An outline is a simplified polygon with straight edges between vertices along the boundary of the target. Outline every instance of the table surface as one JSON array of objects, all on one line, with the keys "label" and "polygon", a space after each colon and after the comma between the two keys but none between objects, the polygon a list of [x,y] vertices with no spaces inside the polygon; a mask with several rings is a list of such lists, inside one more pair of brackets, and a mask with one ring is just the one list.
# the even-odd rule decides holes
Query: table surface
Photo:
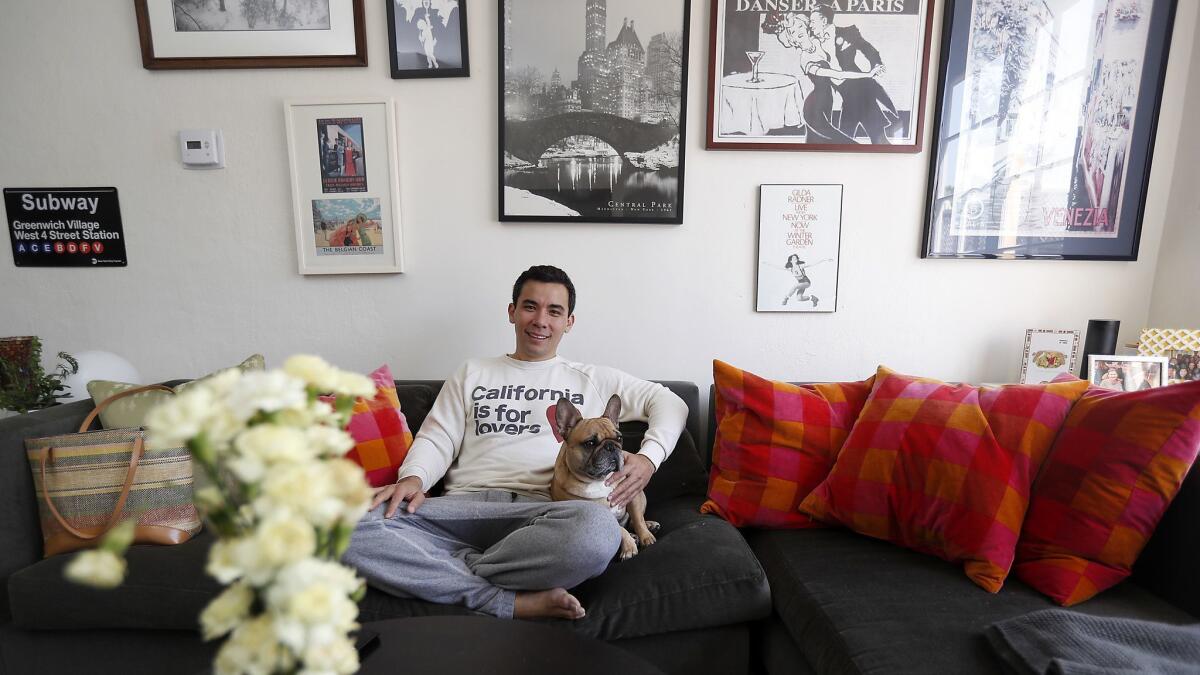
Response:
[{"label": "table surface", "polygon": [[458,673],[531,675],[568,673],[574,675],[663,675],[660,670],[629,652],[601,641],[582,636],[562,627],[540,622],[502,619],[472,615],[404,618],[367,623],[363,626],[380,634],[378,645],[363,658],[360,674],[454,674]]},{"label": "table surface", "polygon": [[751,73],[735,73],[722,78],[722,86],[734,89],[764,90],[785,88],[799,85],[797,78],[791,75],[779,73],[760,71],[759,76],[760,82],[750,82]]}]

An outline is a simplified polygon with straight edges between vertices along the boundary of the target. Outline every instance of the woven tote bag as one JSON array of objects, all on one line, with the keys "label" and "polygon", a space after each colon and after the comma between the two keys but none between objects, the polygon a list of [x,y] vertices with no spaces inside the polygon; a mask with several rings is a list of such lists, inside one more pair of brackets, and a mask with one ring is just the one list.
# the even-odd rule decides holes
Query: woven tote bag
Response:
[{"label": "woven tote bag", "polygon": [[91,547],[114,526],[130,518],[136,521],[134,543],[153,544],[179,544],[189,539],[203,527],[193,503],[193,473],[191,457],[186,448],[146,449],[145,429],[138,428],[86,431],[100,412],[113,401],[149,390],[173,390],[159,385],[150,385],[120,393],[104,400],[87,416],[77,433],[25,440],[25,445],[38,500],[45,557]]}]

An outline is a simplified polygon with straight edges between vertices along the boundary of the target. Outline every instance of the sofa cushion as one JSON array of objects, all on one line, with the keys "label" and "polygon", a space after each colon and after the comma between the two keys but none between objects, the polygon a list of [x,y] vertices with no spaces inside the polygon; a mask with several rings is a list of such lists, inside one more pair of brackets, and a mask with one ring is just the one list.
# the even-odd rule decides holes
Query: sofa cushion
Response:
[{"label": "sofa cushion", "polygon": [[873,381],[800,385],[768,380],[714,359],[714,407],[716,422],[714,432],[711,482],[702,512],[717,514],[739,527],[807,528],[822,524],[797,510],[800,502],[827,476],[871,390]]},{"label": "sofa cushion", "polygon": [[[703,496],[707,483],[707,479],[696,444],[689,431],[685,429],[681,434],[673,451],[659,467],[644,490],[649,504],[663,503],[682,496]],[[636,452],[640,446],[648,425],[641,422],[628,422],[621,425],[624,449],[629,452]]]},{"label": "sofa cushion", "polygon": [[[115,402],[100,413],[100,420],[103,428],[110,429],[142,426],[147,413],[151,409],[169,398],[171,394],[158,390],[152,390],[128,397]],[[117,394],[143,385],[101,380],[92,380],[87,383],[86,388],[93,400],[97,403]],[[194,384],[207,380],[231,368],[237,368],[243,372],[260,371],[265,368],[265,358],[260,354],[253,354],[237,365],[219,370],[191,381],[187,381],[172,387],[177,393],[181,393]]]},{"label": "sofa cushion", "polygon": [[[846,531],[829,529],[789,531],[747,530],[747,541],[762,564],[771,587],[775,612],[817,673],[1003,673],[984,636],[984,629],[994,622],[1056,605],[1021,582],[1012,579],[998,594],[981,593],[953,564]],[[1128,582],[1071,610],[1102,616],[1119,616],[1181,624],[1197,620],[1137,585]]]},{"label": "sofa cushion", "polygon": [[214,539],[210,532],[204,532],[186,543],[170,546],[136,545],[127,550],[126,557],[128,567],[126,581],[116,589],[101,590],[72,583],[63,576],[63,569],[77,554],[53,556],[23,569],[9,577],[8,586],[13,624],[20,628],[37,629],[78,629],[99,628],[197,630],[199,613],[208,602],[220,592],[221,586],[204,572],[208,551]]},{"label": "sofa cushion", "polygon": [[[594,638],[610,640],[727,625],[761,618],[770,613],[770,592],[761,568],[738,531],[719,517],[697,513],[699,499],[691,497],[650,505],[646,517],[662,523],[657,542],[628,561],[612,562],[605,573],[573,589],[588,613],[579,621],[555,622]],[[361,605],[362,622],[402,616],[467,612],[464,608],[432,605],[420,601],[394,597],[371,590]]]},{"label": "sofa cushion", "polygon": [[397,381],[396,386],[396,392],[400,407],[403,411],[409,427],[416,434],[425,418],[428,414],[435,398],[435,392],[433,388],[424,384],[403,384]]},{"label": "sofa cushion", "polygon": [[1065,606],[1081,602],[1125,579],[1182,484],[1200,450],[1200,381],[1179,385],[1122,393],[1093,387],[1074,406],[1034,486],[1030,508],[1017,549],[1016,575]]},{"label": "sofa cushion", "polygon": [[1033,479],[1071,407],[1088,386],[1082,381],[1034,385],[1006,385],[997,388],[947,384],[936,380],[902,375],[881,366],[871,393],[828,477],[803,500],[800,509],[821,521],[844,524],[857,532],[963,564],[967,576],[989,592],[998,592],[1010,570]]},{"label": "sofa cushion", "polygon": [[[384,364],[368,375],[377,388],[374,398],[359,397],[355,399],[346,430],[355,441],[355,445],[345,456],[363,468],[368,482],[372,487],[382,487],[396,482],[399,469],[412,444],[413,436],[398,398],[395,383],[388,365]],[[322,396],[321,400],[334,405],[336,398],[332,396]]]}]

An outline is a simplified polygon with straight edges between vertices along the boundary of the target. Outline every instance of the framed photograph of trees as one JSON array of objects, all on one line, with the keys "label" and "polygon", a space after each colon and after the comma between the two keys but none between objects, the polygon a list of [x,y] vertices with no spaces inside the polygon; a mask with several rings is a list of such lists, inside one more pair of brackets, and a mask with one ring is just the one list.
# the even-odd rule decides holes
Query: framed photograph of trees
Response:
[{"label": "framed photograph of trees", "polygon": [[689,0],[502,0],[499,21],[499,162],[499,216],[501,221],[632,223],[682,223],[683,204]]},{"label": "framed photograph of trees", "polygon": [[134,0],[144,67],[148,69],[184,69],[367,66],[364,17],[364,0]]}]

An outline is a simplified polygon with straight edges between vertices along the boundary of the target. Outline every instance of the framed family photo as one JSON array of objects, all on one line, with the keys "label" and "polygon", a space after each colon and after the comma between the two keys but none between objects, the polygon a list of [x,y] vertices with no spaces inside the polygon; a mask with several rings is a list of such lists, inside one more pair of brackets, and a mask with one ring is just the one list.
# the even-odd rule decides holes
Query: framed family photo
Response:
[{"label": "framed family photo", "polygon": [[841,221],[843,185],[761,185],[760,190],[759,255],[756,310],[760,312],[784,312],[829,313],[836,312],[839,270]]},{"label": "framed family photo", "polygon": [[1116,391],[1138,391],[1167,385],[1167,357],[1099,355],[1090,355],[1089,360],[1089,381],[1096,386]]},{"label": "framed family photo", "polygon": [[364,0],[154,0],[134,0],[144,67],[148,69],[184,69],[367,66]]},{"label": "framed family photo", "polygon": [[467,33],[466,0],[386,0],[390,52],[391,74],[393,79],[429,77],[469,77],[469,55]]},{"label": "framed family photo", "polygon": [[850,0],[711,0],[711,18],[707,147],[711,149],[752,149],[884,152],[918,152],[920,148],[932,21],[933,0],[889,0],[869,3]]},{"label": "framed family photo", "polygon": [[682,224],[690,0],[501,0],[499,19],[499,215],[500,221]]},{"label": "framed family photo", "polygon": [[1081,334],[1079,330],[1062,330],[1028,329],[1026,333],[1019,383],[1024,384],[1038,384],[1050,382],[1059,375],[1074,373]]},{"label": "framed family photo", "polygon": [[304,274],[403,273],[403,262],[398,184],[394,104],[391,99],[363,98],[337,101],[291,101],[285,104],[285,119],[287,131],[299,271]]},{"label": "framed family photo", "polygon": [[1167,329],[1147,328],[1142,330],[1138,343],[1138,353],[1142,355],[1164,356],[1168,359],[1167,370],[1167,379],[1170,384],[1174,384],[1200,380],[1200,330],[1188,329]]},{"label": "framed family photo", "polygon": [[923,256],[937,258],[1136,260],[1174,16],[1177,0],[957,0],[948,8],[945,21]]}]

